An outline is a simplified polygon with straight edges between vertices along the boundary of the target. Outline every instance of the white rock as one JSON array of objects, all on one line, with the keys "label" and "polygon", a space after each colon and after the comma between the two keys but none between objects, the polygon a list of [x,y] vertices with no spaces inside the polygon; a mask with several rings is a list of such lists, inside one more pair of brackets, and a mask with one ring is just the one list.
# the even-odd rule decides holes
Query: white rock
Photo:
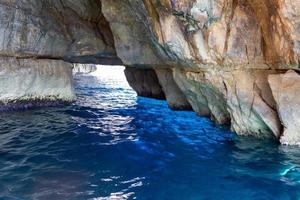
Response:
[{"label": "white rock", "polygon": [[73,64],[73,74],[88,74],[93,72],[97,70],[97,66],[93,64]]},{"label": "white rock", "polygon": [[72,65],[63,61],[42,59],[42,60],[7,58],[1,58],[0,65],[0,106],[2,103],[2,109],[9,106],[16,107],[25,106],[29,105],[30,106],[36,103],[40,105],[44,103],[47,104],[51,102],[70,102],[75,100],[75,96],[73,87],[72,72]]}]

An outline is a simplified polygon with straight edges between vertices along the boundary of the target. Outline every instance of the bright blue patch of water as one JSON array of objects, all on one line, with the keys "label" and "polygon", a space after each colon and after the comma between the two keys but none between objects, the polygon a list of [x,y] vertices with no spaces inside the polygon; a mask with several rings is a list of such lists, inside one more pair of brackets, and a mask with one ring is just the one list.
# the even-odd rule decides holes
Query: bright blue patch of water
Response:
[{"label": "bright blue patch of water", "polygon": [[252,138],[237,137],[225,127],[215,126],[210,120],[196,116],[193,112],[175,112],[168,109],[165,102],[144,98],[137,98],[135,94],[128,86],[123,77],[117,76],[118,69],[111,67],[114,71],[109,75],[101,70],[95,76],[76,76],[76,90],[78,94],[78,101],[73,105],[67,107],[38,109],[29,111],[0,113],[0,199],[10,200],[29,199],[55,200],[66,199],[74,200],[89,199],[101,200],[108,199],[190,200],[207,199],[300,199],[300,148],[281,146],[272,141],[263,141]]}]

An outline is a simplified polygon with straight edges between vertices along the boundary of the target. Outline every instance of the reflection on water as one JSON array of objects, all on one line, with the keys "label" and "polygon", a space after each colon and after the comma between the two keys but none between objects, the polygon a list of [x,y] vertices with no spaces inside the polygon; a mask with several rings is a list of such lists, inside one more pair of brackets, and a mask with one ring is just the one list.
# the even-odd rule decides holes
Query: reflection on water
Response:
[{"label": "reflection on water", "polygon": [[280,146],[272,141],[263,141],[252,138],[238,137],[228,131],[227,127],[216,127],[209,119],[198,117],[193,112],[175,112],[168,109],[165,102],[137,97],[127,84],[122,72],[122,68],[109,66],[101,68],[91,75],[76,76],[75,80],[78,99],[73,105],[65,107],[39,109],[21,112],[0,113],[0,199],[41,199],[45,200],[76,199],[114,200],[133,199],[169,199],[173,200],[196,199],[300,199],[300,149],[296,147]]}]

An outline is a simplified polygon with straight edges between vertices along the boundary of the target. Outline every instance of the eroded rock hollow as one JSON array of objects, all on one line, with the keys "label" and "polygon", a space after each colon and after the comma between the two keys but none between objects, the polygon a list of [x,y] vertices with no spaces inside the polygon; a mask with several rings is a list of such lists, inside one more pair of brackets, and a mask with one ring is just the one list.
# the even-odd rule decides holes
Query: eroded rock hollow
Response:
[{"label": "eroded rock hollow", "polygon": [[[121,64],[126,66],[126,75],[131,85],[140,95],[158,98],[165,98],[172,109],[186,109],[191,108],[201,116],[207,116],[219,124],[231,124],[232,130],[241,135],[252,135],[258,137],[272,137],[286,144],[300,144],[300,124],[296,120],[300,118],[299,91],[300,77],[298,73],[300,62],[300,0],[294,0],[133,0],[0,0],[1,19],[0,24],[0,37],[2,44],[0,48],[1,61],[0,70],[1,80],[0,99],[3,107],[11,102],[40,99],[73,100],[72,81],[68,81],[71,74],[68,63]],[[33,83],[26,85],[31,88],[22,93],[16,89],[14,94],[7,88],[3,89],[4,85],[19,84],[16,77],[20,75],[27,77],[23,80]],[[57,83],[43,93],[37,86],[41,83],[34,74],[40,74],[39,70],[43,72],[42,82]],[[61,90],[68,90],[68,96],[59,96]],[[54,88],[63,88],[56,93]],[[55,72],[47,74],[51,69]],[[68,80],[60,83],[60,79]]]}]

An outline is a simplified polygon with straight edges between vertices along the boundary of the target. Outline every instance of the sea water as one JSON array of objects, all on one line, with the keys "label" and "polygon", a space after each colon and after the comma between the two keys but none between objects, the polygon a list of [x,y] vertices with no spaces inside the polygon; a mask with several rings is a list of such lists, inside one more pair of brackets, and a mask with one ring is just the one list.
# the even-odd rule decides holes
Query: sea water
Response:
[{"label": "sea water", "polygon": [[90,75],[76,75],[75,80],[76,92],[78,97],[77,102],[70,106],[43,108],[24,111],[0,113],[0,200],[29,200],[33,199],[50,200],[82,200],[86,199],[103,200],[143,199],[158,200],[239,199],[300,199],[300,148],[280,145],[273,140],[259,140],[254,138],[237,136],[226,127],[217,126],[207,118],[200,117],[192,112],[171,111],[165,102],[136,96],[135,92],[129,87],[124,76],[122,67],[103,66]]}]

